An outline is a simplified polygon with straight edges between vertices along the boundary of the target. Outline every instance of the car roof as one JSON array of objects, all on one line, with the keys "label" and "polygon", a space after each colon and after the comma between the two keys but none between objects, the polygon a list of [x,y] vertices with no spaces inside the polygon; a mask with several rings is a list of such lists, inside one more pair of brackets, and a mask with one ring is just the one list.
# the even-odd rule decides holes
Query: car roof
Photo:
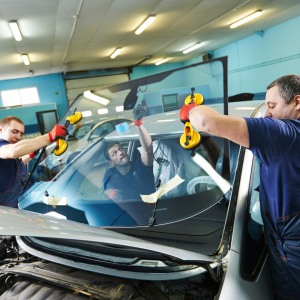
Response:
[{"label": "car roof", "polygon": [[[151,136],[159,136],[173,134],[178,134],[183,132],[184,127],[183,123],[179,120],[179,109],[174,111],[166,112],[148,116],[143,119],[143,124]],[[231,116],[244,117],[249,118],[255,110],[263,104],[265,100],[256,100],[254,101],[249,101],[237,102],[229,103],[229,115]],[[105,137],[105,140],[111,140],[120,139],[120,135],[126,138],[139,136],[135,125],[133,123],[129,125],[129,129],[123,133],[118,133],[116,130],[112,132]],[[224,107],[223,103],[219,104],[213,104],[209,106],[223,115]]]}]

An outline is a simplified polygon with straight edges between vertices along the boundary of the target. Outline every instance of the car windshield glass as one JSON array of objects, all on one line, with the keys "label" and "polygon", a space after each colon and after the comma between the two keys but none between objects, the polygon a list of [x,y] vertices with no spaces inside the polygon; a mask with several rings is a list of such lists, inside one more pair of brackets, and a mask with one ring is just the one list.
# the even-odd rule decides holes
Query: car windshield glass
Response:
[{"label": "car windshield glass", "polygon": [[[54,143],[48,146],[41,160],[33,172],[28,188],[38,182],[45,182],[50,181],[60,172],[80,153],[98,139],[105,136],[109,133],[114,130],[117,124],[127,119],[129,124],[133,118],[133,110],[145,100],[147,104],[147,116],[157,114],[164,112],[171,112],[181,108],[185,102],[186,98],[192,94],[192,88],[194,89],[195,99],[197,101],[203,97],[206,105],[225,103],[221,113],[225,113],[227,96],[225,93],[227,84],[224,83],[223,63],[219,60],[213,60],[207,62],[183,67],[153,75],[106,87],[79,95],[58,123],[64,125],[66,118],[71,115],[76,108],[78,112],[82,112],[83,118],[76,124],[68,126],[69,135],[66,140],[68,145],[67,150],[61,155],[57,156],[52,152],[55,148],[56,144]],[[36,158],[29,163],[29,172],[32,168]],[[108,123],[100,127],[98,125],[106,121]]]},{"label": "car windshield glass", "polygon": [[[221,138],[203,135],[201,144],[192,157],[192,151],[188,151],[182,148],[179,143],[179,136],[170,138],[159,137],[153,139],[153,148],[154,158],[148,167],[143,162],[142,148],[138,138],[113,141],[101,140],[95,143],[63,171],[52,184],[45,188],[50,196],[61,197],[66,197],[66,207],[57,206],[56,212],[63,214],[69,219],[95,226],[125,226],[148,225],[150,218],[154,216],[156,224],[166,223],[192,216],[210,207],[221,200],[224,194],[230,189],[228,164],[224,163],[227,159],[223,151],[225,142]],[[129,162],[129,171],[125,175],[123,169],[117,167]],[[54,210],[52,206],[48,206],[47,211]],[[112,160],[107,159],[108,155]]]}]

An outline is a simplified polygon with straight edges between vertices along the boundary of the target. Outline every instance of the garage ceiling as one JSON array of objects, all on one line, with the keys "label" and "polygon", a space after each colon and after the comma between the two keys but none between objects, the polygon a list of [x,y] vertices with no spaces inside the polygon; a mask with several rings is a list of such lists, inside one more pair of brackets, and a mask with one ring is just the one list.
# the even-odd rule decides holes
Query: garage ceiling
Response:
[{"label": "garage ceiling", "polygon": [[[29,70],[33,70],[35,75],[42,75],[51,73],[123,67],[137,64],[148,56],[152,57],[142,64],[153,64],[163,58],[169,58],[169,63],[183,62],[251,35],[256,31],[261,31],[300,15],[300,0],[163,0],[0,0],[0,80],[24,77],[29,77]],[[264,13],[258,18],[235,29],[229,29],[230,24],[256,11],[261,9]],[[17,20],[23,37],[22,41],[17,42],[13,37],[8,24],[9,20]],[[157,16],[155,20],[141,35],[135,35],[135,31],[148,16],[153,14]],[[184,55],[181,51],[199,42],[203,43],[200,48],[188,54]],[[25,66],[21,57],[24,53],[28,54],[31,62],[30,66]],[[114,59],[109,58],[117,47],[122,47],[123,51]]]}]

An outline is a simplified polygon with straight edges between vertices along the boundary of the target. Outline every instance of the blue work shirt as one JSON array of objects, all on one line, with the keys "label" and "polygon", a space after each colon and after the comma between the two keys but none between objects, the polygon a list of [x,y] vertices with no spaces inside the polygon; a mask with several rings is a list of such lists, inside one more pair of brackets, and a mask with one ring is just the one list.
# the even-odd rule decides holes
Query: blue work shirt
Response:
[{"label": "blue work shirt", "polygon": [[153,193],[156,191],[154,183],[153,167],[146,167],[139,156],[134,162],[131,162],[131,167],[129,171],[126,175],[122,175],[117,169],[116,167],[111,168],[106,170],[105,174],[102,181],[106,187],[105,190],[116,190],[114,194],[111,199],[118,201],[122,201],[130,199],[134,199],[141,200],[140,195],[148,195]]},{"label": "blue work shirt", "polygon": [[260,172],[260,185],[259,190],[262,202],[269,214],[274,225],[276,226],[276,218],[288,217],[300,212],[300,120],[290,120],[286,119],[280,120],[266,117],[264,118],[245,118],[247,124],[249,136],[249,150],[261,161]]},{"label": "blue work shirt", "polygon": [[[5,191],[11,187],[14,182],[16,175],[17,169],[15,159],[1,159],[1,156],[0,158],[0,193]],[[4,146],[5,145],[10,144],[9,142],[3,139],[0,139],[0,147]],[[25,172],[25,168],[23,164],[22,164],[20,160],[18,160],[20,169],[21,172]]]}]

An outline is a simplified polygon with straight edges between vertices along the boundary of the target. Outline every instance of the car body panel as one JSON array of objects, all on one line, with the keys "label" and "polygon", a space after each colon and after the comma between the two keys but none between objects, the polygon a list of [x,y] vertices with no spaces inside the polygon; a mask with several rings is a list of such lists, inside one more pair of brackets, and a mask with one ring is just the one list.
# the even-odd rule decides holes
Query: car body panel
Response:
[{"label": "car body panel", "polygon": [[24,236],[44,237],[97,242],[102,244],[119,245],[132,248],[143,249],[161,253],[186,261],[209,262],[207,263],[218,262],[214,258],[192,252],[170,247],[168,247],[145,241],[98,227],[94,227],[79,223],[67,220],[62,220],[47,216],[27,211],[0,206],[0,229],[1,235]]}]

